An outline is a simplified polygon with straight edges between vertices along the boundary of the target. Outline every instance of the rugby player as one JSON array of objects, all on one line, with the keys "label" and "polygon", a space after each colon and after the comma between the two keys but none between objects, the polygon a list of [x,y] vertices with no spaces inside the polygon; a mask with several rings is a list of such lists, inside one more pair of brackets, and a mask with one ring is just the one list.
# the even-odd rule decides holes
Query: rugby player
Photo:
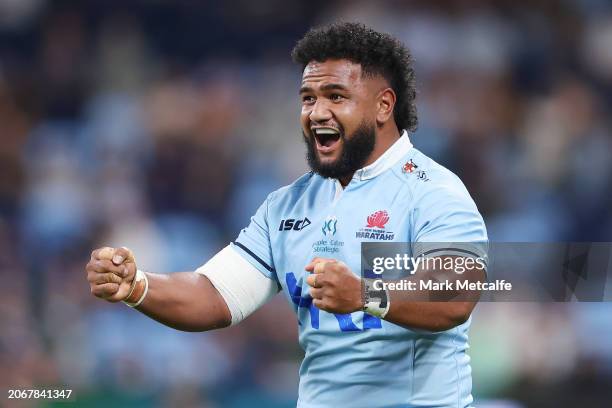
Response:
[{"label": "rugby player", "polygon": [[301,104],[301,125],[311,171],[291,184],[271,193],[236,239],[194,272],[159,274],[139,271],[130,249],[105,247],[93,251],[86,270],[92,294],[111,302],[122,301],[163,324],[185,331],[205,331],[239,323],[280,291],[297,313],[300,344],[306,352],[300,369],[298,407],[466,407],[472,404],[467,334],[475,301],[447,302],[416,302],[406,298],[367,299],[363,296],[360,276],[361,242],[398,242],[426,243],[427,253],[439,256],[458,256],[452,242],[487,242],[486,232],[482,217],[460,179],[413,147],[408,135],[416,129],[415,79],[409,50],[396,39],[357,23],[337,23],[310,30],[297,44],[291,55],[303,72],[299,93]]}]

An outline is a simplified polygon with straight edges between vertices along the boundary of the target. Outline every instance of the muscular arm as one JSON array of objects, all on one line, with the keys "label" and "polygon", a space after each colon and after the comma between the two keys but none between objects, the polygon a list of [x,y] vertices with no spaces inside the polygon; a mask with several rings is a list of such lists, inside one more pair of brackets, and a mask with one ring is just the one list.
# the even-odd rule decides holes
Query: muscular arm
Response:
[{"label": "muscular arm", "polygon": [[179,272],[168,274],[161,274],[147,273],[149,284],[148,292],[143,302],[136,309],[157,321],[172,328],[185,331],[203,331],[221,328],[231,325],[231,314],[223,298],[207,277],[193,272]]},{"label": "muscular arm", "polygon": [[[409,291],[401,290],[389,291],[390,299],[390,308],[384,319],[407,328],[413,328],[431,331],[442,331],[450,329],[467,321],[479,298],[480,294],[476,291],[458,290],[413,290]],[[483,269],[478,269],[474,267],[458,274],[451,270],[419,268],[411,278],[417,288],[419,287],[419,281],[431,280],[435,282],[447,282],[455,283],[458,279],[473,282],[484,282],[485,274]],[[460,258],[456,256],[444,256],[436,259],[444,261],[454,261]]]},{"label": "muscular arm", "polygon": [[413,329],[420,329],[434,332],[448,330],[465,322],[469,317],[476,304],[476,301],[468,302],[461,302],[457,301],[447,302],[422,302],[414,301],[401,300],[397,301],[391,301],[390,309],[384,319],[406,328]]},{"label": "muscular arm", "polygon": [[111,302],[124,301],[146,315],[161,323],[179,330],[188,331],[205,331],[224,327],[237,323],[259,308],[279,291],[275,281],[265,276],[228,245],[195,272],[183,272],[168,274],[143,273],[137,269],[133,253],[127,248],[115,248],[105,247],[94,251],[86,267],[87,277],[93,295]]},{"label": "muscular arm", "polygon": [[[390,299],[390,307],[384,319],[406,328],[425,330],[434,332],[448,330],[465,322],[469,317],[478,300],[479,293],[475,291],[456,291],[397,290],[389,291]],[[364,309],[364,300],[362,294],[362,282],[345,264],[332,259],[316,258],[304,269],[313,273],[305,280],[309,286],[314,305],[320,309],[334,313],[350,313]],[[453,271],[419,269],[411,278],[415,282],[419,279],[431,279],[438,282],[449,281],[454,282],[457,278],[473,282],[485,280],[484,271],[475,268],[458,275]],[[451,256],[444,258],[458,258]]]}]

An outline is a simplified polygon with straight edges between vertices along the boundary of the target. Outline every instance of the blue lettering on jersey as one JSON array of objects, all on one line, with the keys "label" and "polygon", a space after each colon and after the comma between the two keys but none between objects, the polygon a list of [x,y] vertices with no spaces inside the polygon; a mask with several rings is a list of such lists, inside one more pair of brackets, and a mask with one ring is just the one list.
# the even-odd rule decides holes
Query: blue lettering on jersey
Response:
[{"label": "blue lettering on jersey", "polygon": [[[285,275],[287,287],[293,303],[296,307],[296,309],[303,307],[309,309],[311,321],[311,325],[313,329],[319,329],[319,309],[314,306],[312,297],[308,294],[302,297],[302,287],[297,284],[297,280],[294,273],[290,272]],[[352,319],[351,314],[339,314],[333,313],[338,322],[341,331],[349,332],[362,330],[356,326]],[[373,329],[378,329],[382,328],[382,323],[380,319],[374,316],[364,313],[363,320],[363,330]],[[298,324],[301,324],[298,316]]]},{"label": "blue lettering on jersey", "polygon": [[[315,307],[312,303],[312,297],[308,296],[302,297],[302,287],[297,285],[297,281],[293,273],[286,273],[286,281],[288,290],[291,297],[292,302],[296,305],[296,309],[301,307],[305,307],[309,309],[311,320],[311,326],[315,329],[319,329],[319,309]],[[298,315],[298,322],[301,326],[301,323]]]}]

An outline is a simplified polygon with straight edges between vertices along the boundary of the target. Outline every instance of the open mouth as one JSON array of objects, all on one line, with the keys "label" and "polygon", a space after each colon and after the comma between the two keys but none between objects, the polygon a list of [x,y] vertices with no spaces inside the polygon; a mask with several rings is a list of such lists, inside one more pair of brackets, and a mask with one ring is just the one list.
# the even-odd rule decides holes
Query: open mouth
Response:
[{"label": "open mouth", "polygon": [[338,129],[327,127],[321,127],[319,128],[313,128],[312,130],[316,140],[318,149],[324,152],[331,151],[340,140],[340,133]]}]

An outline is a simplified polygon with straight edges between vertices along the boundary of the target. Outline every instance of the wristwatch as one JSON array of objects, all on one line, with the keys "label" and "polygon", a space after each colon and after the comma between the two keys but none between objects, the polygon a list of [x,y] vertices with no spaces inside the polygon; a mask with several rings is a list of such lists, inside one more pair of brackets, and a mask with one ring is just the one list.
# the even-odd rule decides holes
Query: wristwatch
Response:
[{"label": "wristwatch", "polygon": [[[382,279],[362,279],[363,284],[362,284],[364,304],[363,311],[374,316],[384,318],[388,312],[390,305],[389,293],[387,289],[381,289],[383,281]],[[375,289],[374,282],[378,282],[377,286],[380,290]]]}]

